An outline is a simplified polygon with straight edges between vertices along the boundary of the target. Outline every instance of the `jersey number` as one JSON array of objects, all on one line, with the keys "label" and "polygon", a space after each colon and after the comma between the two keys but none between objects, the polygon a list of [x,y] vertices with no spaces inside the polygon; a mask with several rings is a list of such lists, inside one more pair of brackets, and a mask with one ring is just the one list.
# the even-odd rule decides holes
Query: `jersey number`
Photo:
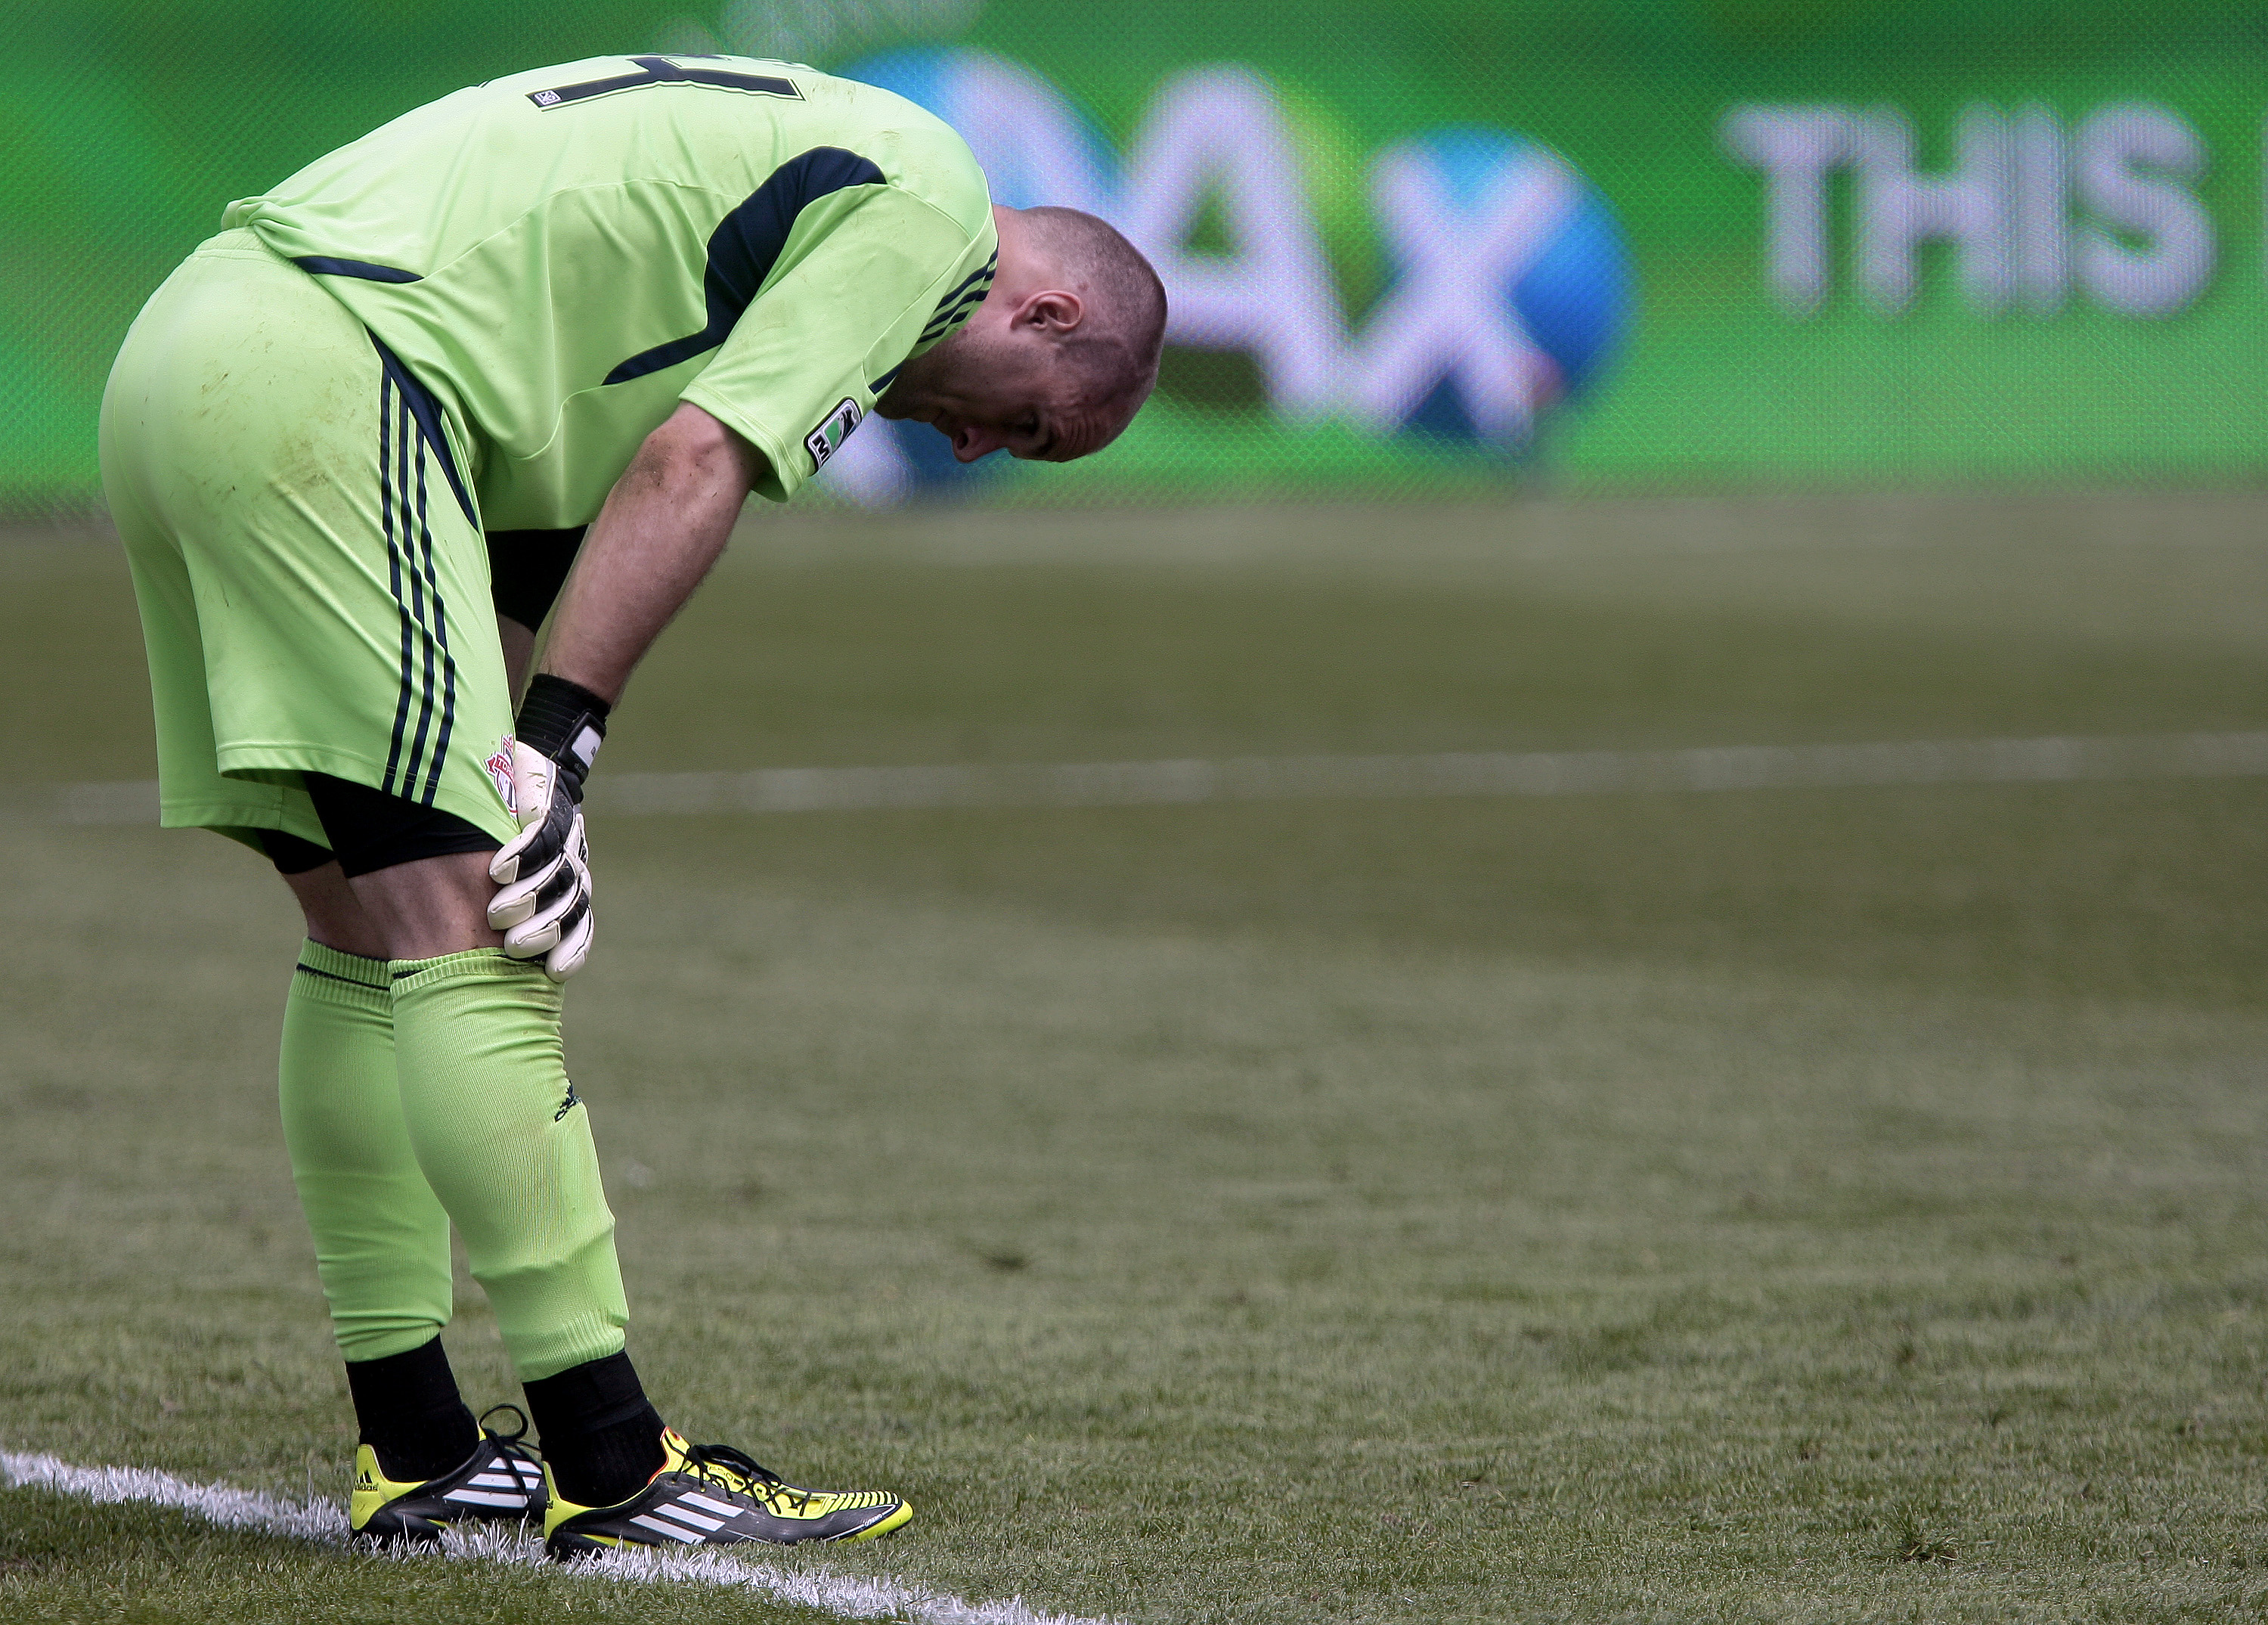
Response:
[{"label": "jersey number", "polygon": [[630,58],[643,71],[529,92],[526,98],[538,107],[547,109],[596,96],[659,85],[687,83],[800,100],[799,92],[791,80],[709,69],[682,67],[665,57],[650,55]]}]

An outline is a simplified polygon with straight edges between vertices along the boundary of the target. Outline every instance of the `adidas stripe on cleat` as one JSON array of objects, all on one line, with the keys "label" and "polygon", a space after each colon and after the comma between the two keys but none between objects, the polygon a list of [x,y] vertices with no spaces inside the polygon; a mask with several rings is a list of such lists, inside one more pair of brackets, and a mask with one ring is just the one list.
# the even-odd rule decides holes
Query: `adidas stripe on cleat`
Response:
[{"label": "adidas stripe on cleat", "polygon": [[781,1544],[869,1540],[894,1531],[909,1520],[913,1509],[902,1497],[882,1491],[831,1493],[793,1487],[738,1451],[721,1446],[689,1446],[674,1429],[664,1430],[665,1465],[638,1494],[615,1507],[580,1508],[553,1495],[546,1518],[547,1553],[556,1560],[632,1545],[669,1548],[750,1543]]},{"label": "adidas stripe on cleat", "polygon": [[[460,1523],[519,1521],[543,1515],[549,1503],[546,1479],[535,1449],[521,1442],[528,1423],[516,1406],[497,1406],[482,1416],[481,1441],[468,1459],[453,1471],[421,1482],[395,1482],[383,1478],[374,1451],[366,1444],[358,1446],[350,1512],[350,1536],[357,1542],[438,1541],[444,1529]],[[488,1428],[488,1418],[506,1410],[519,1419],[518,1429],[508,1436]]]}]

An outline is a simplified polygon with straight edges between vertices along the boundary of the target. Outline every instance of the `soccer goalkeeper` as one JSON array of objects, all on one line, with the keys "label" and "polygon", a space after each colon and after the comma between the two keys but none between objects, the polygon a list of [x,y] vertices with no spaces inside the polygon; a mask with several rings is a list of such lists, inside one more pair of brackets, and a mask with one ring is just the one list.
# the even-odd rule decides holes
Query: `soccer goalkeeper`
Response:
[{"label": "soccer goalkeeper", "polygon": [[[304,910],[307,936],[284,1008],[281,1115],[361,1432],[350,1524],[366,1540],[430,1539],[453,1522],[540,1516],[555,1556],[611,1547],[869,1539],[911,1517],[898,1495],[799,1489],[733,1449],[687,1444],[649,1403],[625,1350],[626,1304],[589,1121],[563,1062],[558,985],[583,962],[593,933],[580,793],[633,666],[715,561],[749,492],[786,500],[871,412],[934,425],[964,462],[994,452],[1065,462],[1108,445],[1138,411],[1156,378],[1166,299],[1148,263],[1104,222],[1067,210],[996,210],[966,144],[946,125],[890,93],[790,64],[733,58],[644,56],[591,60],[493,80],[412,112],[226,211],[222,226],[150,299],[113,367],[100,420],[104,486],[129,556],[149,648],[166,825],[209,827],[262,850]],[[438,1341],[451,1316],[451,1223],[493,1306],[542,1447],[475,1423]],[[557,599],[551,632],[532,680],[534,632]]]}]

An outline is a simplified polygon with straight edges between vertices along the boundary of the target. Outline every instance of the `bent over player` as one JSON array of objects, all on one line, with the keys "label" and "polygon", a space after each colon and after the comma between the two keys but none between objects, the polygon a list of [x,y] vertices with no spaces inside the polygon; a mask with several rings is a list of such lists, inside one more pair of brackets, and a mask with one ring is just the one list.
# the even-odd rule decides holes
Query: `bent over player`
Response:
[{"label": "bent over player", "polygon": [[[794,65],[728,57],[593,59],[494,81],[419,108],[243,202],[151,299],[127,337],[103,400],[101,465],[146,629],[166,825],[209,827],[263,850],[304,910],[307,935],[285,1007],[279,1082],[284,1131],[360,1429],[350,1525],[364,1539],[433,1538],[446,1524],[539,1515],[555,1556],[608,1547],[872,1538],[911,1517],[897,1495],[797,1489],[734,1449],[688,1445],[648,1402],[625,1351],[626,1303],[588,1118],[563,1069],[558,984],[583,963],[593,934],[580,792],[632,668],[718,557],[748,493],[787,499],[871,412],[933,424],[965,462],[995,450],[1064,462],[1108,444],[1142,405],[1156,377],[1166,300],[1151,267],[1105,223],[1066,210],[995,210],[967,145],[946,126],[895,95]],[[494,1311],[543,1450],[475,1424],[445,1359],[453,1222]],[[539,671],[525,676],[553,599],[559,601]]]}]

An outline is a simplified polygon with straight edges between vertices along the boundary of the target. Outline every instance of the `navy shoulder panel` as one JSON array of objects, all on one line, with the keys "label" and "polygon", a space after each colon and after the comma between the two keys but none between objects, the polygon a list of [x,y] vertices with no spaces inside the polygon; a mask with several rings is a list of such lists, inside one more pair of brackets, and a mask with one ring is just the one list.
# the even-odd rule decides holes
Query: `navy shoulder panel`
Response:
[{"label": "navy shoulder panel", "polygon": [[408,284],[423,280],[418,273],[355,260],[317,255],[295,256],[291,262],[311,274],[342,276],[389,284]]},{"label": "navy shoulder panel", "polygon": [[663,370],[722,343],[777,261],[801,210],[818,199],[850,187],[885,184],[885,175],[872,160],[839,148],[820,146],[780,165],[757,190],[725,217],[709,237],[705,274],[706,323],[700,331],[640,352],[615,366],[603,381],[610,386]]}]

